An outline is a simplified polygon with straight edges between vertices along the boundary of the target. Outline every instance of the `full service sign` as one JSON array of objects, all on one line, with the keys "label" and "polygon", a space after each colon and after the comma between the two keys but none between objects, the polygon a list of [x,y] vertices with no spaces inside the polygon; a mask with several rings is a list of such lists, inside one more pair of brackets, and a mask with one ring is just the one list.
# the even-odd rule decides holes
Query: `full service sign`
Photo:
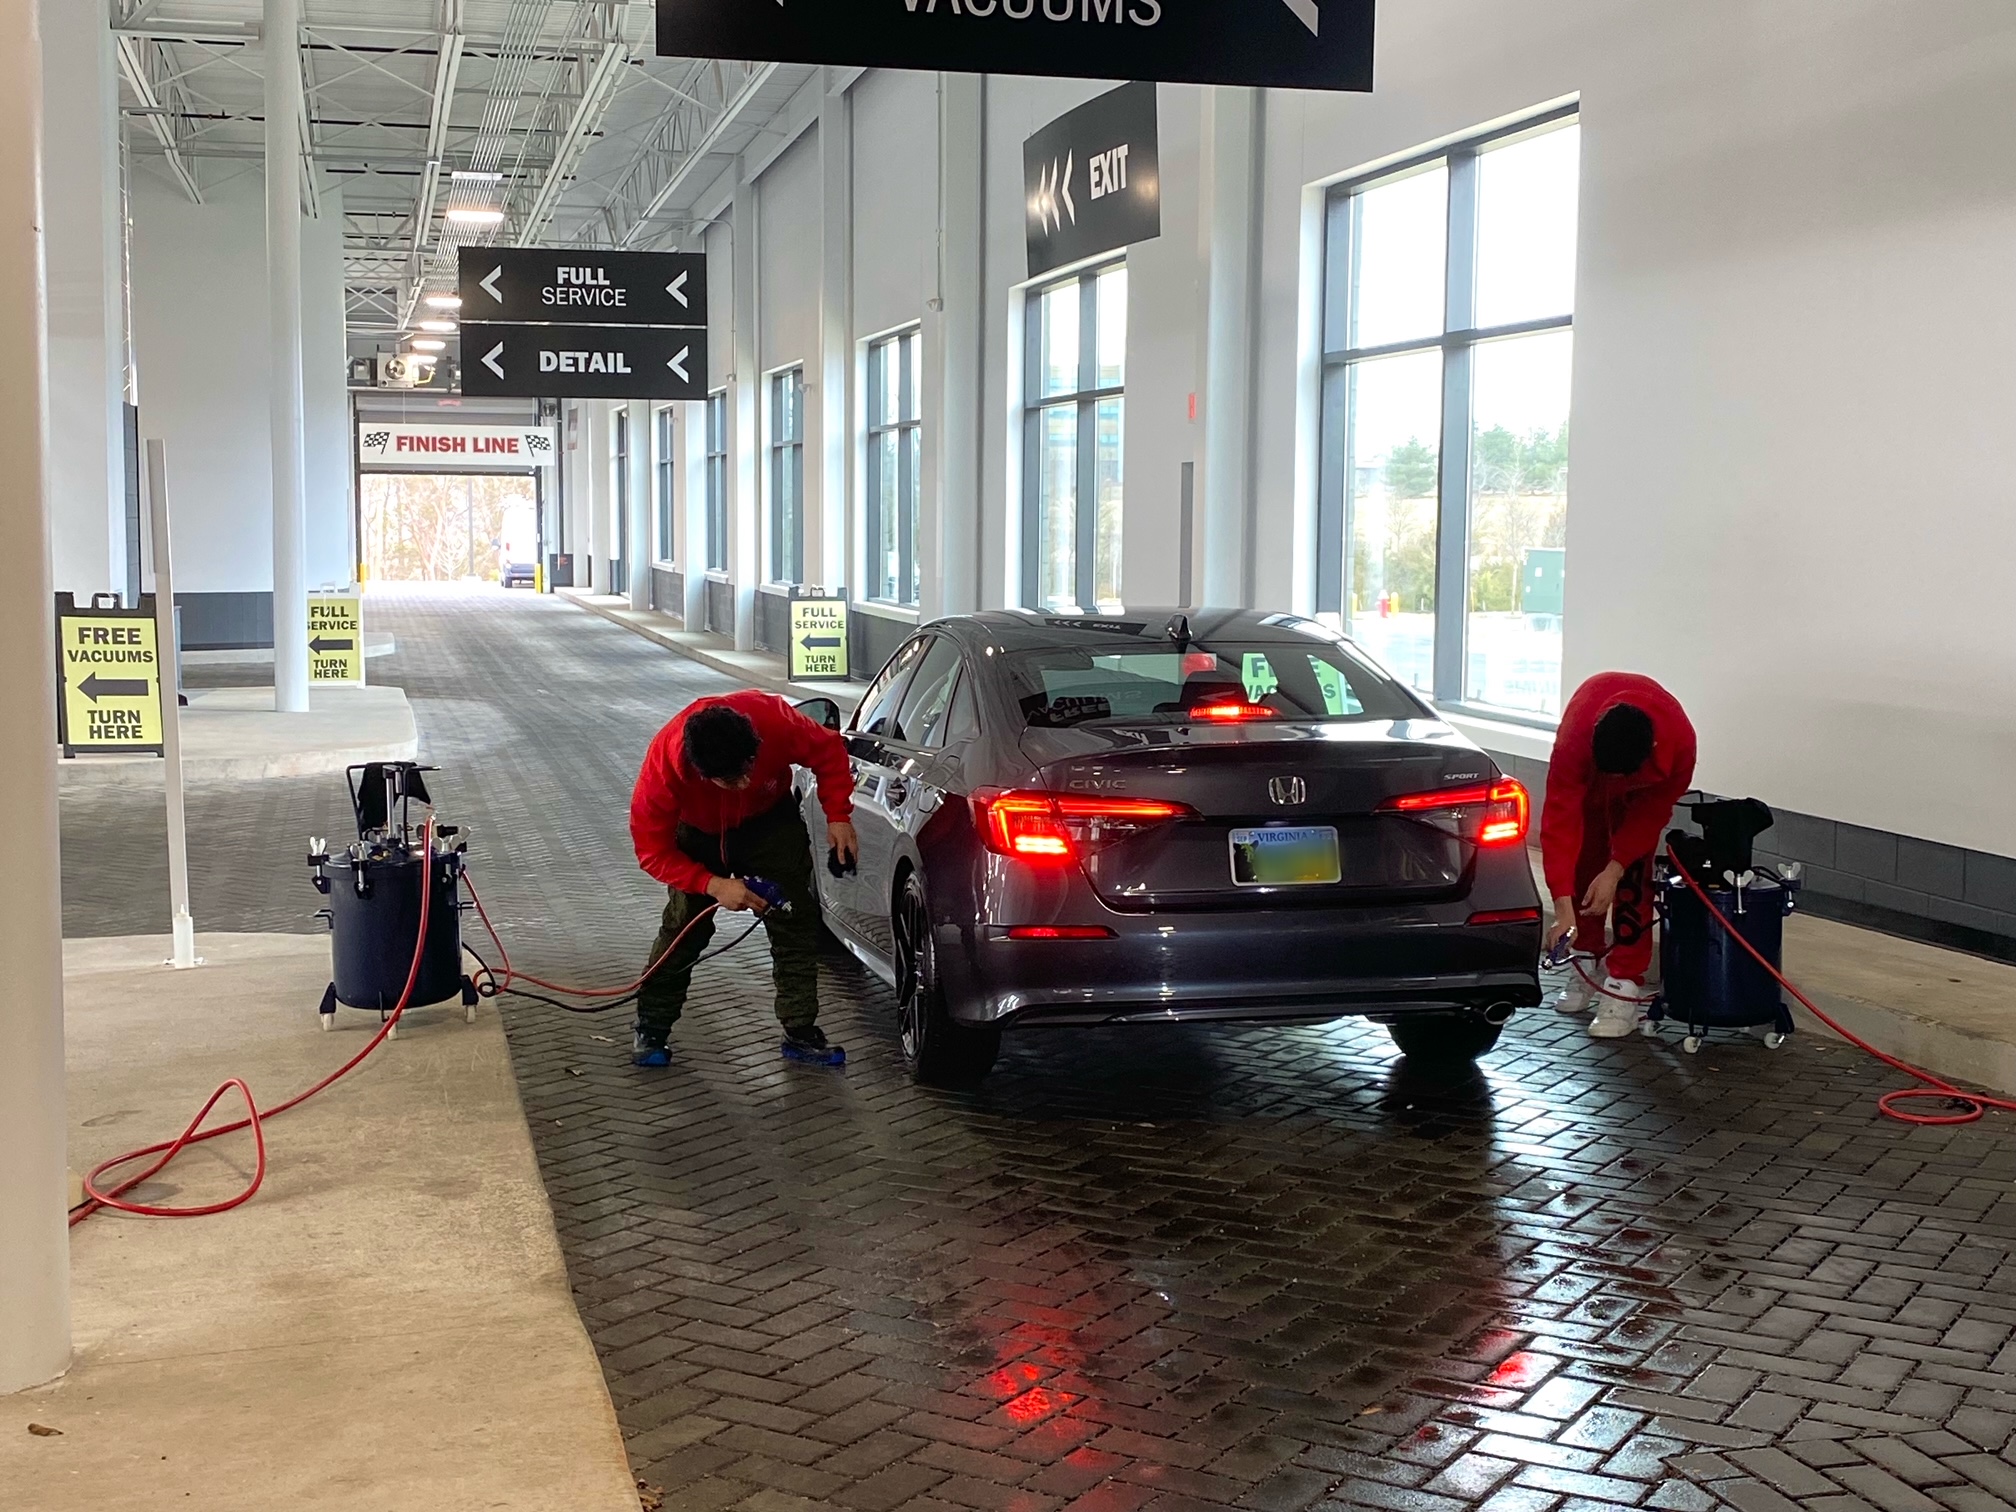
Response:
[{"label": "full service sign", "polygon": [[364,467],[450,468],[456,471],[490,470],[517,471],[554,464],[558,457],[551,430],[461,425],[359,424],[359,460]]},{"label": "full service sign", "polygon": [[361,599],[355,596],[323,596],[308,599],[308,622],[311,684],[362,684],[365,679],[365,667]]},{"label": "full service sign", "polygon": [[463,393],[476,397],[537,397],[678,400],[705,399],[708,370],[705,330],[647,327],[486,324],[471,321],[461,327]]},{"label": "full service sign", "polygon": [[790,680],[845,680],[849,675],[848,644],[848,603],[842,598],[793,598],[790,607]]},{"label": "full service sign", "polygon": [[1156,84],[1136,82],[1111,91],[1062,116],[1026,140],[1024,153],[1028,273],[1032,277],[1095,255],[1159,237],[1161,231],[1159,191],[1159,144]]},{"label": "full service sign", "polygon": [[702,327],[708,322],[705,256],[692,254],[537,249],[467,248],[460,253],[459,280],[463,319],[480,321]]},{"label": "full service sign", "polygon": [[161,755],[165,751],[156,622],[150,613],[78,610],[58,612],[61,738],[65,754],[117,752]]},{"label": "full service sign", "polygon": [[950,71],[1357,91],[1372,89],[1374,0],[658,0],[659,55]]}]

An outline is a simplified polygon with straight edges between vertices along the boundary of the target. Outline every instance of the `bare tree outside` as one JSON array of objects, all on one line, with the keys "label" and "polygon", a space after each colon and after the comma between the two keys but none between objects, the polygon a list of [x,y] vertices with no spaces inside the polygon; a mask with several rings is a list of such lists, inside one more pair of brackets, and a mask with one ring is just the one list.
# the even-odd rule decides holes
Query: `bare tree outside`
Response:
[{"label": "bare tree outside", "polygon": [[533,478],[516,475],[367,474],[363,480],[363,530],[366,561],[374,581],[441,582],[467,580],[497,582],[508,560],[530,560],[535,548],[536,489]]}]

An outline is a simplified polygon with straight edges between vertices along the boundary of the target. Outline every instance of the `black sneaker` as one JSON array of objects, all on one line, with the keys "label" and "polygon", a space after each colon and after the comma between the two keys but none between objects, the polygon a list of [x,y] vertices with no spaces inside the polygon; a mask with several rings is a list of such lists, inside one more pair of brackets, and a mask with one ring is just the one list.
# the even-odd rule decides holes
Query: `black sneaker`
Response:
[{"label": "black sneaker", "polygon": [[666,1036],[653,1032],[640,1022],[633,1026],[633,1064],[639,1067],[656,1068],[668,1067],[670,1063],[669,1051]]},{"label": "black sneaker", "polygon": [[825,1052],[829,1047],[829,1043],[823,1031],[817,1024],[808,1026],[787,1028],[785,1032],[787,1042],[797,1049],[813,1052]]},{"label": "black sneaker", "polygon": [[844,1048],[830,1044],[823,1031],[815,1025],[786,1029],[781,1049],[787,1058],[810,1064],[833,1066],[844,1065],[846,1058]]}]

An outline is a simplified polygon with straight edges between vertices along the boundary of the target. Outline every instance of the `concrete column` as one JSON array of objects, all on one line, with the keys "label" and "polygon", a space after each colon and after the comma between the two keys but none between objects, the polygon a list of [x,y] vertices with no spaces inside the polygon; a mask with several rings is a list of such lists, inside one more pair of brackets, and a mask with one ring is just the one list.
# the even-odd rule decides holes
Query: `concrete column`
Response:
[{"label": "concrete column", "polygon": [[757,587],[762,577],[762,502],[759,484],[761,443],[760,402],[762,383],[758,353],[759,288],[759,225],[758,196],[755,182],[745,177],[734,190],[732,211],[734,320],[729,405],[730,487],[729,562],[735,602],[735,650],[746,651],[757,649]]},{"label": "concrete column", "polygon": [[627,406],[629,445],[627,464],[628,515],[627,526],[628,596],[633,611],[651,608],[651,565],[656,556],[653,540],[653,450],[655,443],[652,407],[647,401],[633,400]]},{"label": "concrete column", "polygon": [[0,351],[0,454],[8,458],[7,484],[0,491],[0,534],[10,543],[12,584],[0,600],[0,697],[9,714],[0,724],[0,770],[8,773],[0,815],[9,838],[8,864],[0,867],[0,959],[6,962],[7,986],[0,1008],[0,1394],[51,1380],[68,1367],[70,1346],[60,884],[55,748],[55,673],[50,608],[45,301],[40,183],[41,63],[35,0],[0,0],[0,34],[14,40],[0,51]]},{"label": "concrete column", "polygon": [[925,487],[921,511],[922,610],[925,616],[972,612],[980,605],[979,524],[981,509],[984,371],[985,79],[975,74],[940,74],[937,287],[923,327]]},{"label": "concrete column", "polygon": [[1238,608],[1252,604],[1255,588],[1254,399],[1259,310],[1262,115],[1260,90],[1241,87],[1212,87],[1204,103],[1202,199],[1207,271],[1202,392],[1199,396],[1203,429],[1198,505],[1202,521],[1202,603]]},{"label": "concrete column", "polygon": [[599,594],[612,591],[608,576],[610,529],[610,462],[612,439],[607,401],[583,401],[577,472],[582,481],[581,502],[586,527],[581,544],[589,565],[585,579],[577,556],[577,586],[590,587]]},{"label": "concrete column", "polygon": [[48,280],[49,489],[55,583],[79,596],[128,589],[128,528],[125,491],[124,390],[125,381],[124,274],[118,99],[114,46],[105,7],[66,0],[41,0],[44,181],[62,187],[45,206]]},{"label": "concrete column", "polygon": [[853,364],[851,298],[853,278],[851,101],[828,69],[828,88],[821,102],[819,140],[823,185],[819,372],[816,384],[819,449],[815,454],[819,481],[816,551],[808,551],[807,569],[826,590],[856,586],[850,563],[855,559],[850,457]]},{"label": "concrete column", "polygon": [[264,85],[267,234],[271,364],[270,376],[273,496],[273,570],[276,708],[282,712],[306,712],[309,708],[306,603],[307,566],[302,285],[302,81],[299,52],[300,0],[264,0]]}]

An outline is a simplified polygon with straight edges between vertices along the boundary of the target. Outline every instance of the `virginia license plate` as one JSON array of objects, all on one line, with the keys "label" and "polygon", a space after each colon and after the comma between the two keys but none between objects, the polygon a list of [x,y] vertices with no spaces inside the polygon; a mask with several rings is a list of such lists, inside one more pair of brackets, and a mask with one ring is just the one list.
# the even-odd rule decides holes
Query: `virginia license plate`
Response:
[{"label": "virginia license plate", "polygon": [[1230,836],[1233,879],[1236,885],[1251,887],[1335,884],[1341,880],[1340,848],[1337,829],[1326,827],[1273,827],[1234,829]]}]

